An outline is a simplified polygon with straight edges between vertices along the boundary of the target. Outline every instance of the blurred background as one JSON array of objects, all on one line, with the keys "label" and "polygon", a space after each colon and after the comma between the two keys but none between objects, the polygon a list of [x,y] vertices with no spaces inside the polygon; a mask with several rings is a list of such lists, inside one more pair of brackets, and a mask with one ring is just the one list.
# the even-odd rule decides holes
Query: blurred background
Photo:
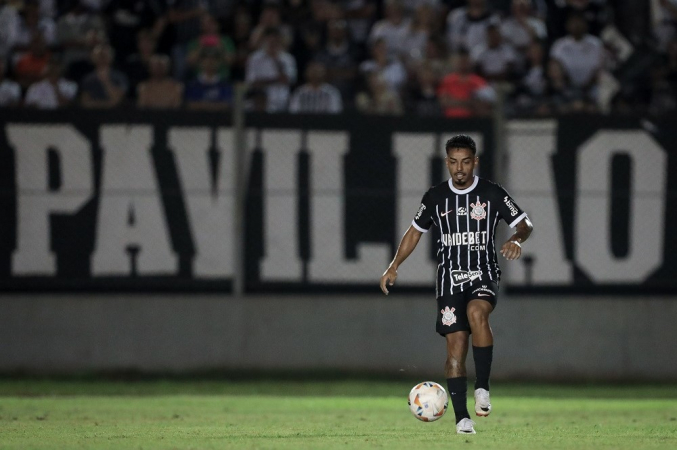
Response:
[{"label": "blurred background", "polygon": [[[668,226],[677,220],[677,0],[289,0],[285,1],[237,0],[0,0],[0,374],[38,375],[100,373],[183,374],[259,371],[267,373],[320,371],[419,378],[443,374],[444,341],[435,334],[435,249],[427,235],[403,267],[389,297],[382,296],[377,284],[428,188],[448,178],[443,160],[445,140],[460,132],[476,138],[480,157],[479,175],[503,183],[536,226],[520,261],[504,262],[500,299],[492,321],[496,340],[494,377],[513,380],[677,380],[677,242]],[[502,224],[498,235],[506,239],[511,232]]]}]

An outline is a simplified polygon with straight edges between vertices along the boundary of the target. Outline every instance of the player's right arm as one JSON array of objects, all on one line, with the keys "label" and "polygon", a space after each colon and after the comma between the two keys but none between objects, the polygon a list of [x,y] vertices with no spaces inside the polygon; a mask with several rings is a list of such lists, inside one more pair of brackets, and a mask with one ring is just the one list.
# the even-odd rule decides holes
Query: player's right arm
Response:
[{"label": "player's right arm", "polygon": [[380,286],[384,294],[388,295],[389,292],[386,285],[393,285],[397,277],[397,270],[399,266],[413,251],[417,245],[423,233],[415,228],[412,224],[403,237],[398,247],[398,249],[394,258],[387,269],[381,277]]},{"label": "player's right arm", "polygon": [[387,269],[381,277],[380,286],[383,293],[387,295],[389,292],[386,285],[393,285],[397,277],[397,272],[398,268],[414,250],[420,239],[422,234],[428,231],[434,223],[432,216],[434,207],[429,190],[423,197],[420,207],[411,224],[401,240],[394,258]]}]

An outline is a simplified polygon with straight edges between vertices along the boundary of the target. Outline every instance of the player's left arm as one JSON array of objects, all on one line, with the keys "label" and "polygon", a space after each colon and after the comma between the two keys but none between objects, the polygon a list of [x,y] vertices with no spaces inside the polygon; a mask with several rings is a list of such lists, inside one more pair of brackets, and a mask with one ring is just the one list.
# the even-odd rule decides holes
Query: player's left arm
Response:
[{"label": "player's left arm", "polygon": [[504,243],[500,251],[501,254],[508,260],[517,260],[521,255],[522,250],[520,245],[527,240],[533,231],[533,225],[529,218],[525,216],[516,226],[516,232],[511,236],[509,240]]},{"label": "player's left arm", "polygon": [[515,228],[516,232],[502,246],[500,252],[507,260],[517,260],[521,255],[521,246],[529,237],[533,230],[533,225],[528,217],[526,212],[519,207],[519,206],[506,190],[499,185],[494,197],[500,217],[508,224],[510,228]]}]

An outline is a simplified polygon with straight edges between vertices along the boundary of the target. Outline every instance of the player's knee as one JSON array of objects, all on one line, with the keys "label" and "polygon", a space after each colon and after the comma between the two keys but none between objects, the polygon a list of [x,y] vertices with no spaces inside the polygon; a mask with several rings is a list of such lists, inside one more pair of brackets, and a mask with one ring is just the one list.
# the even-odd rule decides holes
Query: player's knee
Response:
[{"label": "player's knee", "polygon": [[468,308],[467,315],[468,315],[468,319],[471,324],[478,325],[484,323],[488,323],[488,313],[484,310],[480,308]]}]

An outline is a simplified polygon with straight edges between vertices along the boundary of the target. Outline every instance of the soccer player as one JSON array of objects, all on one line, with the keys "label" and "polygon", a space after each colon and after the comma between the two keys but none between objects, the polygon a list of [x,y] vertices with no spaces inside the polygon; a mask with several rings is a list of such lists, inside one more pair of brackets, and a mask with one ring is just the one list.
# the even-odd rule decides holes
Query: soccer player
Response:
[{"label": "soccer player", "polygon": [[476,371],[475,392],[474,390],[476,416],[488,416],[491,411],[489,381],[493,351],[493,335],[489,323],[489,316],[496,306],[500,273],[495,244],[495,232],[498,221],[502,219],[517,231],[501,246],[500,252],[508,261],[520,258],[522,245],[531,234],[533,227],[527,215],[501,186],[488,180],[474,176],[473,171],[478,162],[475,140],[465,135],[457,135],[446,142],[446,164],[452,178],[427,190],[411,225],[403,237],[393,260],[381,278],[380,286],[385,295],[389,293],[387,285],[393,285],[397,277],[397,270],[418,244],[422,234],[433,228],[437,248],[438,264],[436,286],[437,310],[436,331],[446,338],[447,354],[445,369],[448,388],[456,418],[456,429],[458,434],[475,434],[474,425],[467,410],[467,380],[465,363],[469,344],[469,333],[473,334],[473,353]]}]

